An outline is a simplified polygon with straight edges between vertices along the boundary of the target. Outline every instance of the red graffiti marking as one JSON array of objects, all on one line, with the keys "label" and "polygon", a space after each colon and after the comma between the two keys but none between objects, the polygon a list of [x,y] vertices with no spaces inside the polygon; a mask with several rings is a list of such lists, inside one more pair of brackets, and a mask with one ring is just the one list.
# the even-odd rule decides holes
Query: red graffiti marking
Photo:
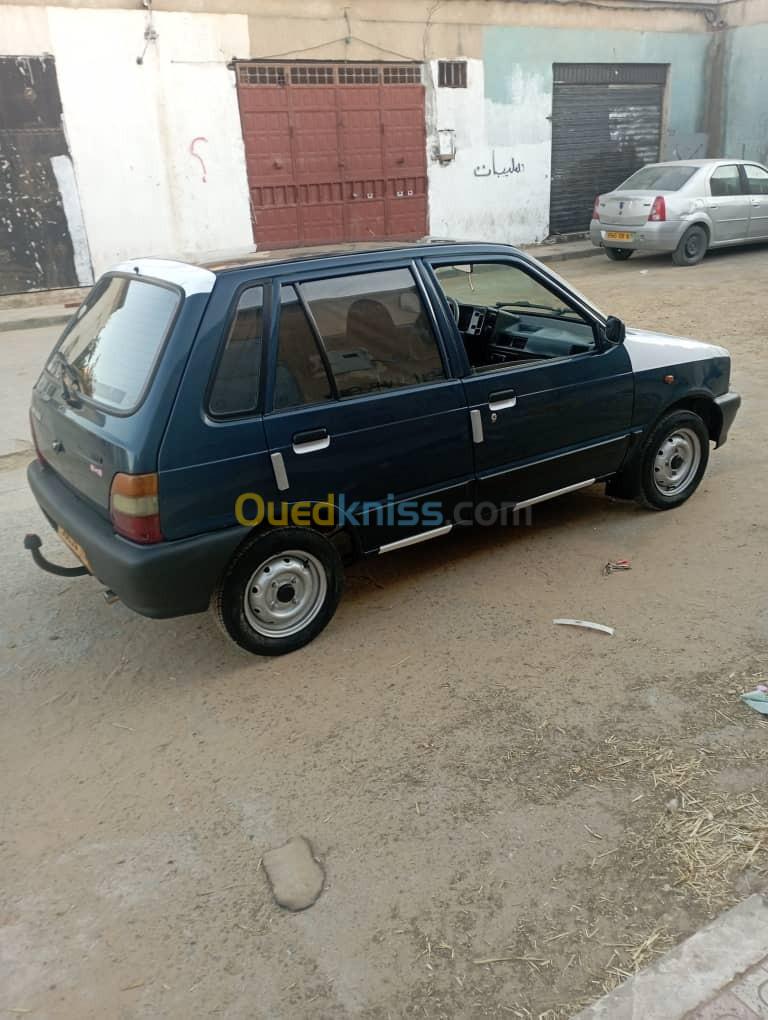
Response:
[{"label": "red graffiti marking", "polygon": [[208,143],[208,139],[200,135],[192,140],[189,146],[189,153],[198,160],[202,168],[202,182],[207,183],[207,175],[206,166],[204,161],[200,154],[195,151],[195,145],[200,142]]}]

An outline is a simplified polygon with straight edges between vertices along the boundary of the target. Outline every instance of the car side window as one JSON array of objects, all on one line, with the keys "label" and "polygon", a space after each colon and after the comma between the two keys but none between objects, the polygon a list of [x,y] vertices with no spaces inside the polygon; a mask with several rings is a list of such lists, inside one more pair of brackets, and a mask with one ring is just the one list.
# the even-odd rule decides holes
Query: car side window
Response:
[{"label": "car side window", "polygon": [[241,294],[225,346],[218,364],[209,399],[209,410],[215,416],[240,415],[256,411],[258,401],[262,355],[264,287],[254,285]]},{"label": "car side window", "polygon": [[712,196],[720,197],[733,196],[742,194],[741,176],[737,165],[733,164],[717,167],[713,172],[710,179],[710,192]]},{"label": "car side window", "polygon": [[409,269],[402,268],[326,278],[301,284],[299,289],[310,310],[323,343],[339,397],[344,398],[431,382],[446,377],[440,351],[414,278]]},{"label": "car side window", "polygon": [[744,167],[747,179],[749,193],[753,195],[768,195],[768,170],[756,165],[746,164]]},{"label": "car side window", "polygon": [[444,293],[474,373],[505,367],[518,367],[537,361],[588,353],[596,348],[594,327],[582,313],[517,264],[484,262],[473,264],[433,264],[435,275]]},{"label": "car side window", "polygon": [[324,402],[334,398],[333,388],[326,369],[326,365],[313,330],[295,287],[291,285],[282,285],[280,291],[280,310],[277,359],[273,405],[275,410]]}]

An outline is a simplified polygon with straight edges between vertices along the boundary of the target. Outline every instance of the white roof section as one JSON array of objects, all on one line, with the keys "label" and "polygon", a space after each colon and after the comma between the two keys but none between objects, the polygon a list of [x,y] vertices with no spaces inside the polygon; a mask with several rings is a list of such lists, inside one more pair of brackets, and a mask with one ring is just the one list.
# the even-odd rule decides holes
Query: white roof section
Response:
[{"label": "white roof section", "polygon": [[206,268],[175,260],[147,257],[122,262],[113,267],[111,271],[127,273],[158,279],[181,287],[187,297],[196,294],[209,294],[212,290],[216,280],[215,274]]}]

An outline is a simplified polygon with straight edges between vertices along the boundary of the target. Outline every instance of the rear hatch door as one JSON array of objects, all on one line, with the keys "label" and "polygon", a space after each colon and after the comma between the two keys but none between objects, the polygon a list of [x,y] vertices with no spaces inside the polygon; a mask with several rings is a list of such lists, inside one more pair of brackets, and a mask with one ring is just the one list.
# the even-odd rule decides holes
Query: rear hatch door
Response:
[{"label": "rear hatch door", "polygon": [[116,471],[132,471],[136,450],[143,445],[136,416],[144,400],[182,300],[182,293],[178,287],[125,274],[110,274],[102,278],[65,329],[34,389],[30,413],[33,432],[40,454],[54,471],[103,515],[108,516],[111,481]]}]

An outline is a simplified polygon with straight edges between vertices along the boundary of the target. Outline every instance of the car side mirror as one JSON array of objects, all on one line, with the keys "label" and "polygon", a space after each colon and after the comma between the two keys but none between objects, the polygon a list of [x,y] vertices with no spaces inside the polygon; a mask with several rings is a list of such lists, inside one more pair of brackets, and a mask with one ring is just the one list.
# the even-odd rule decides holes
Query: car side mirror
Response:
[{"label": "car side mirror", "polygon": [[607,317],[604,329],[605,336],[608,341],[617,345],[624,343],[626,335],[626,328],[624,322],[617,317],[611,315]]}]

